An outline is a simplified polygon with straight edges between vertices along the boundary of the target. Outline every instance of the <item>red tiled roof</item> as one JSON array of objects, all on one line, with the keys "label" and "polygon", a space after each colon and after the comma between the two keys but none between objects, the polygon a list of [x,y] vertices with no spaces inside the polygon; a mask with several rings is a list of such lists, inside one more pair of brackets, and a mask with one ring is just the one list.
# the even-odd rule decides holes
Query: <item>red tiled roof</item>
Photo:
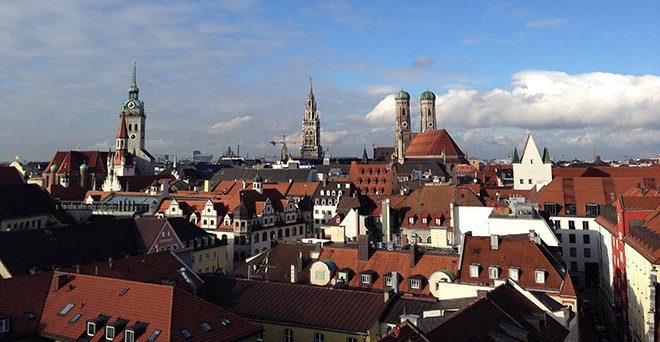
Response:
[{"label": "red tiled roof", "polygon": [[[6,279],[0,279],[0,315],[5,315],[11,317],[11,328],[13,331],[13,335],[7,337],[18,337],[33,334],[36,332],[46,297],[49,289],[53,272],[44,272],[31,275],[27,275],[17,276]],[[23,313],[31,313],[34,317],[28,320]],[[6,341],[3,336],[2,341]]]},{"label": "red tiled roof", "polygon": [[12,185],[23,184],[24,182],[20,172],[15,167],[11,166],[0,166],[0,185]]},{"label": "red tiled roof", "polygon": [[379,319],[391,300],[385,301],[382,293],[333,288],[309,285],[239,279],[232,279],[225,276],[207,280],[206,298],[212,302],[253,321],[258,321],[280,323],[319,329],[329,329],[346,332],[356,333],[367,333]]},{"label": "red tiled roof", "polygon": [[397,325],[397,326],[381,336],[381,337],[375,340],[375,342],[409,342],[413,341],[428,342],[430,341],[421,330],[409,321],[407,319],[406,321]]},{"label": "red tiled roof", "polygon": [[373,194],[377,193],[383,195],[391,195],[393,190],[393,183],[396,182],[396,177],[393,178],[394,168],[390,168],[390,164],[361,164],[353,162],[349,171],[348,180],[351,181],[362,194]]},{"label": "red tiled roof", "polygon": [[440,225],[447,225],[448,221],[451,216],[450,209],[450,203],[456,203],[466,206],[483,206],[483,204],[477,195],[470,188],[457,188],[451,185],[428,184],[413,191],[403,200],[392,208],[399,210],[400,215],[405,215],[406,219],[401,224],[402,227],[411,228],[428,228],[432,225],[439,225],[434,221],[432,222],[428,220],[425,224],[421,219],[415,220],[413,224],[410,224],[407,218],[412,217],[416,215],[421,218],[423,214],[442,215],[444,218]]},{"label": "red tiled roof", "polygon": [[[506,236],[500,236],[498,250],[491,249],[491,237],[471,236],[466,236],[461,269],[459,277],[462,282],[470,282],[494,284],[494,280],[489,278],[489,266],[499,266],[499,279],[509,279],[509,267],[519,267],[519,284],[528,289],[539,289],[559,292],[566,275],[565,271],[560,272],[562,266],[551,255],[544,246],[539,245],[528,239],[510,238]],[[541,284],[535,282],[535,273],[537,269],[545,270],[545,283]],[[471,264],[480,264],[480,271],[477,277],[471,277],[469,270]]]},{"label": "red tiled roof", "polygon": [[405,157],[421,157],[432,156],[437,157],[444,156],[453,162],[457,162],[468,163],[465,155],[444,128],[438,130],[430,131],[416,134],[416,135],[405,152]]},{"label": "red tiled roof", "polygon": [[168,250],[166,251],[149,254],[145,254],[117,260],[83,265],[79,267],[72,267],[62,270],[66,272],[77,273],[112,278],[151,283],[160,283],[165,279],[171,279],[176,281],[176,287],[192,293],[193,289],[177,271],[182,268],[186,269],[186,272],[197,288],[201,290],[204,282],[178,258]]},{"label": "red tiled roof", "polygon": [[108,152],[94,151],[58,151],[43,172],[45,173],[50,172],[50,169],[53,164],[57,164],[57,174],[66,172],[70,174],[73,173],[79,173],[79,169],[82,164],[86,163],[88,167],[88,174],[94,173],[98,175],[105,175],[107,172],[106,167],[106,163],[108,156]]},{"label": "red tiled roof", "polygon": [[656,167],[604,167],[600,166],[596,167],[589,166],[584,168],[552,168],[553,177],[608,177],[617,178],[624,177],[647,178],[651,178],[660,179],[660,169]]},{"label": "red tiled roof", "polygon": [[[236,341],[257,333],[262,329],[232,313],[181,290],[171,286],[152,284],[78,274],[56,272],[44,308],[39,327],[41,335],[57,339],[76,340],[86,332],[86,320],[94,318],[101,314],[110,316],[109,323],[121,317],[129,320],[127,327],[139,321],[150,323],[145,332],[134,340],[139,341],[146,341],[156,328],[162,331],[160,341],[186,341],[179,329],[186,328],[196,341]],[[68,282],[57,291],[57,275],[70,278]],[[61,316],[57,314],[69,303],[75,304],[67,314]],[[225,326],[219,320],[219,316],[225,316],[232,324]],[[202,327],[201,322],[208,322],[212,329],[208,332]],[[69,323],[72,317],[79,313],[83,315],[74,323]],[[102,330],[95,335],[104,334]],[[122,337],[114,339],[120,341]]]},{"label": "red tiled roof", "polygon": [[560,177],[556,177],[548,184],[531,197],[531,201],[540,205],[544,211],[544,203],[557,203],[560,207],[560,211],[556,214],[559,216],[565,216],[565,203],[576,204],[577,216],[586,217],[586,204],[597,204],[602,205],[615,203],[617,195],[624,192],[643,180],[642,178],[628,177],[619,177],[615,178],[603,177],[572,177],[566,178]]},{"label": "red tiled roof", "polygon": [[[359,277],[359,273],[368,270],[374,271],[377,275],[373,281],[371,288],[380,290],[384,289],[382,277],[386,274],[397,271],[402,278],[400,285],[401,292],[418,293],[427,295],[430,293],[428,283],[428,278],[435,272],[444,269],[449,269],[456,274],[458,266],[458,256],[452,256],[417,252],[415,267],[410,266],[411,257],[409,252],[378,250],[372,252],[368,261],[358,261],[358,248],[348,248],[324,246],[320,254],[318,260],[330,259],[334,261],[338,269],[349,268],[354,272],[353,276],[347,285],[355,288],[364,287],[360,285]],[[426,279],[422,291],[408,291],[407,279],[415,275],[423,275]]]},{"label": "red tiled roof", "polygon": [[121,115],[119,130],[117,136],[118,139],[127,139],[128,137],[126,125],[125,116],[123,115]]}]

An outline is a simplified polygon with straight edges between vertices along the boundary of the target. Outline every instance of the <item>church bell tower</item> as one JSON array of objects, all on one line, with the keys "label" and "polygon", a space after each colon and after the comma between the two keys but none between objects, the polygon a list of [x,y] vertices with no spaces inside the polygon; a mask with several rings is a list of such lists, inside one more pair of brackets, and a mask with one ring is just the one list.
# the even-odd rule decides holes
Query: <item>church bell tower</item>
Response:
[{"label": "church bell tower", "polygon": [[305,113],[302,122],[302,144],[300,147],[300,158],[319,160],[322,156],[322,148],[320,144],[320,120],[316,108],[316,104],[312,88],[311,77],[309,91],[305,106]]}]

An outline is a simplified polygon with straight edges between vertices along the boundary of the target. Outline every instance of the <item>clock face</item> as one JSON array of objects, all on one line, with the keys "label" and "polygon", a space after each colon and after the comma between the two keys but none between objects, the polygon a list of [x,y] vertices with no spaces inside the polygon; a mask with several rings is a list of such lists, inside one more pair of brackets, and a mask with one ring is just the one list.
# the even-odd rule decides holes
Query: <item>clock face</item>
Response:
[{"label": "clock face", "polygon": [[136,139],[136,135],[135,134],[131,134],[130,137],[131,140],[135,140]]},{"label": "clock face", "polygon": [[128,104],[128,108],[132,108],[131,109],[135,107],[135,106],[134,102],[129,102]]}]

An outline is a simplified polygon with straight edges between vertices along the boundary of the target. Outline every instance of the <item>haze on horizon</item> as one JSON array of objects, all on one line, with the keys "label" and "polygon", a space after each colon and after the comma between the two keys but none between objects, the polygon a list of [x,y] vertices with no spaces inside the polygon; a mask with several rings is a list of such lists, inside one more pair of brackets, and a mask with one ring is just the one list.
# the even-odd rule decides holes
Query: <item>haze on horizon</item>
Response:
[{"label": "haze on horizon", "polygon": [[[127,98],[133,59],[137,59],[137,82],[147,115],[147,148],[153,155],[174,154],[189,156],[195,149],[218,157],[229,146],[241,145],[242,156],[278,156],[280,147],[267,143],[286,135],[289,141],[298,140],[310,76],[321,117],[321,144],[335,156],[360,156],[364,146],[394,146],[394,93],[402,88],[410,93],[413,131],[419,130],[419,94],[428,89],[435,92],[438,124],[444,126],[465,153],[481,158],[505,158],[516,146],[521,149],[530,131],[541,149],[546,145],[554,159],[592,159],[594,146],[603,159],[621,159],[625,156],[657,157],[660,151],[660,63],[660,37],[657,25],[658,2],[615,3],[562,1],[549,3],[479,1],[468,4],[443,1],[396,3],[335,1],[315,3],[279,1],[114,2],[36,1],[0,2],[0,115],[2,119],[0,161],[11,161],[17,153],[25,160],[50,160],[57,150],[105,150],[114,145],[122,102]],[[289,147],[297,155],[296,144]]]}]

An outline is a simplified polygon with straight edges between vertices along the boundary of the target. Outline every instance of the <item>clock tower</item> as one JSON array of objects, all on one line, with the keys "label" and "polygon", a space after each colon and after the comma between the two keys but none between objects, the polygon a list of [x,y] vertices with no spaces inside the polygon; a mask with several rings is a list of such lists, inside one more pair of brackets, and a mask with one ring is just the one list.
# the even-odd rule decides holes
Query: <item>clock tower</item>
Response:
[{"label": "clock tower", "polygon": [[145,139],[146,117],[144,110],[144,103],[139,100],[139,89],[136,83],[136,63],[134,59],[133,64],[132,81],[128,91],[128,99],[123,102],[120,116],[125,118],[128,140],[127,138],[126,150],[130,153],[134,155],[139,174],[153,174],[154,170],[154,159],[145,148]]}]

